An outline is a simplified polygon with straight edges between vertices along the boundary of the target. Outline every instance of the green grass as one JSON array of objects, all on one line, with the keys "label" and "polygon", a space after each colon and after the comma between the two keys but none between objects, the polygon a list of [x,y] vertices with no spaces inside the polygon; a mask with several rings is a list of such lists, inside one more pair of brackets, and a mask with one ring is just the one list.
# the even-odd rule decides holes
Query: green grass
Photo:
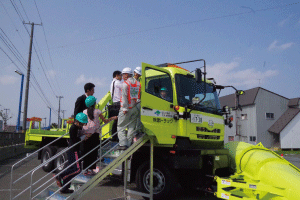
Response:
[{"label": "green grass", "polygon": [[300,154],[300,150],[278,150],[273,152],[277,153],[278,155],[285,154],[283,155],[288,154]]}]

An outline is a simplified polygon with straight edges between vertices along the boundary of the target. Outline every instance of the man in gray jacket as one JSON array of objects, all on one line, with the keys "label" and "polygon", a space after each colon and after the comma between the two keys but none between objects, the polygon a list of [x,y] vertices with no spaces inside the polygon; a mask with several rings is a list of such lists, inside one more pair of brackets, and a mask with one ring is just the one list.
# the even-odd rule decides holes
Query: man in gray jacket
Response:
[{"label": "man in gray jacket", "polygon": [[[141,86],[139,82],[132,77],[132,70],[129,68],[124,68],[122,72],[123,79],[124,81],[122,85],[122,94],[120,104],[121,102],[121,108],[119,112],[118,119],[118,125],[117,130],[118,128],[119,145],[120,145],[118,149],[121,150],[126,150],[132,143],[132,139],[136,130],[137,123],[139,116],[139,112],[140,112],[137,106],[135,106],[139,103],[140,99],[140,96]],[[127,127],[127,137],[125,130]]]}]

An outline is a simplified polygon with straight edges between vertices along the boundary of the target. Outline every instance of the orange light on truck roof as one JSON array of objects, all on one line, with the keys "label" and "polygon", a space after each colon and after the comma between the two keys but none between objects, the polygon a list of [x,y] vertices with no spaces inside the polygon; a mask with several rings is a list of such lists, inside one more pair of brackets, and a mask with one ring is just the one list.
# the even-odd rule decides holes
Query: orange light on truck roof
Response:
[{"label": "orange light on truck roof", "polygon": [[172,67],[182,69],[188,72],[190,71],[188,70],[173,64],[168,64],[167,67]]}]

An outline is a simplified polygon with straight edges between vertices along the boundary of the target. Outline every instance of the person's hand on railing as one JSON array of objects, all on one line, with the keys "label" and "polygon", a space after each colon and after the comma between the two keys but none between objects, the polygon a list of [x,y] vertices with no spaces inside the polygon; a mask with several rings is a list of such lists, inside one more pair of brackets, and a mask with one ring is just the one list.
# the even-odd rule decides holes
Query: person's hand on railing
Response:
[{"label": "person's hand on railing", "polygon": [[118,116],[113,116],[115,117],[111,117],[111,120],[117,120],[118,118]]}]

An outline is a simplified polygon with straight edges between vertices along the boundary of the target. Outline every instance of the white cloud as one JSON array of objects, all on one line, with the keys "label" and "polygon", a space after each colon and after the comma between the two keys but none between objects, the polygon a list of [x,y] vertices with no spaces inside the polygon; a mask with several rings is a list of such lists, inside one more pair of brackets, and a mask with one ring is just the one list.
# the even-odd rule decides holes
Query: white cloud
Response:
[{"label": "white cloud", "polygon": [[283,27],[289,20],[289,18],[285,19],[279,22],[278,25],[278,26]]},{"label": "white cloud", "polygon": [[94,84],[99,87],[104,87],[110,84],[110,82],[109,84],[106,80],[106,78],[101,78],[103,79],[91,77],[92,78],[86,78],[85,75],[81,74],[83,75],[81,75],[76,79],[75,84],[84,84],[90,82]]},{"label": "white cloud", "polygon": [[277,45],[278,41],[276,40],[275,40],[269,45],[268,49],[269,51],[274,50],[284,50],[289,48],[293,46],[295,43],[291,42],[280,45]]},{"label": "white cloud", "polygon": [[5,76],[1,76],[0,79],[0,83],[3,85],[10,85],[15,83],[18,79],[17,77],[9,75],[3,75]]},{"label": "white cloud", "polygon": [[230,85],[242,87],[251,88],[259,86],[259,83],[263,83],[269,78],[278,75],[279,72],[276,70],[259,71],[256,69],[252,68],[243,70],[239,70],[240,65],[240,61],[234,61],[229,63],[220,62],[222,63],[217,63],[212,66],[208,66],[207,69],[208,74],[207,77],[214,77],[217,82],[217,84],[226,85]]},{"label": "white cloud", "polygon": [[57,74],[56,71],[52,70],[50,70],[47,72],[47,76],[50,78],[54,78],[56,75]]}]

